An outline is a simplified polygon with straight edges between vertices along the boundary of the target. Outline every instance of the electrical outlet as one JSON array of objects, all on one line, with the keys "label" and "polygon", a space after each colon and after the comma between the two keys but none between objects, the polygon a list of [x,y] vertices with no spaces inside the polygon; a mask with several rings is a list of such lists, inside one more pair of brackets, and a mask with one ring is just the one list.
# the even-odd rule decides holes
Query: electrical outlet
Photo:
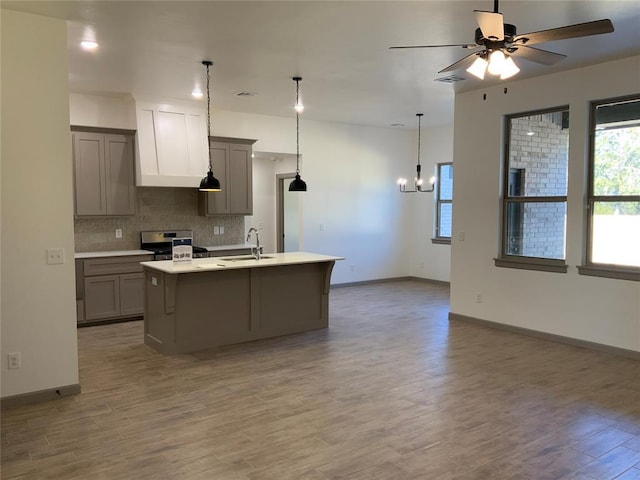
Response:
[{"label": "electrical outlet", "polygon": [[458,241],[463,242],[465,239],[465,233],[464,231],[460,231],[459,233],[458,231]]},{"label": "electrical outlet", "polygon": [[8,368],[11,369],[17,369],[21,368],[21,357],[20,352],[16,352],[14,353],[9,353],[8,356]]},{"label": "electrical outlet", "polygon": [[64,249],[62,248],[52,248],[46,250],[47,258],[47,264],[51,265],[58,264],[64,264],[65,260]]},{"label": "electrical outlet", "polygon": [[119,229],[115,229],[115,236],[117,239],[121,239],[122,237],[122,229],[118,228]]},{"label": "electrical outlet", "polygon": [[220,234],[224,234],[225,230],[225,227],[224,226],[220,226],[219,229]]},{"label": "electrical outlet", "polygon": [[483,296],[481,292],[477,292],[476,295],[476,303],[482,303],[483,301]]}]

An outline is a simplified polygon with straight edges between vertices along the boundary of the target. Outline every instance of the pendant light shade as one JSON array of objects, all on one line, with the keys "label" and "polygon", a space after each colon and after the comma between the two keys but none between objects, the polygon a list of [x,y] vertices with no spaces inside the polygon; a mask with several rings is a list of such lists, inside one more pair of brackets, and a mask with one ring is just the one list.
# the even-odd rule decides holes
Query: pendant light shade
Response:
[{"label": "pendant light shade", "polygon": [[294,179],[290,184],[288,190],[294,192],[307,192],[307,187],[306,182],[303,181],[300,176],[300,162],[299,139],[299,115],[302,110],[300,101],[299,82],[303,79],[300,77],[294,77],[292,78],[296,83],[296,101],[295,105],[296,117],[296,175]]},{"label": "pendant light shade", "polygon": [[212,170],[209,170],[206,176],[200,181],[199,191],[208,192],[212,192],[221,191],[221,186],[220,182],[213,174]]},{"label": "pendant light shade", "polygon": [[206,67],[207,77],[207,147],[209,163],[207,175],[200,181],[199,191],[206,192],[216,192],[221,191],[221,185],[219,180],[213,175],[210,142],[211,132],[210,109],[210,76],[209,69],[213,64],[213,62],[205,60],[201,63]]},{"label": "pendant light shade", "polygon": [[296,174],[294,180],[290,183],[289,187],[289,191],[305,192],[307,191],[307,187],[306,182],[302,180],[299,174]]}]

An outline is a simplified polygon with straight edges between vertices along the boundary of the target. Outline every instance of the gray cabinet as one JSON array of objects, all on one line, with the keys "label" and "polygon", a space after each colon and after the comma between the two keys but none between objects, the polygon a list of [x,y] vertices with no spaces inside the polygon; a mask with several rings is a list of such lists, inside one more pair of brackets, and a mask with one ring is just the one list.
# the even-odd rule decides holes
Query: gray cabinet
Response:
[{"label": "gray cabinet", "polygon": [[119,275],[105,275],[103,276],[91,277],[85,278],[84,284],[85,296],[85,321],[89,321],[117,317],[120,315],[120,300]]},{"label": "gray cabinet", "polygon": [[72,135],[73,141],[75,212],[76,216],[104,216],[131,215],[135,214],[135,185],[134,168],[133,137],[129,135],[107,134],[92,132],[74,131]]},{"label": "gray cabinet", "polygon": [[222,138],[213,136],[210,148],[212,158],[214,174],[220,181],[222,188],[221,192],[199,193],[199,213],[206,216],[213,215],[252,215],[253,211],[252,178],[252,145],[256,140]]},{"label": "gray cabinet", "polygon": [[82,275],[81,280],[76,279],[77,301],[82,311],[78,313],[78,324],[106,320],[116,320],[122,318],[139,316],[143,314],[144,278],[140,262],[152,260],[152,255],[105,257],[87,259],[81,262],[81,268],[76,268],[76,275]]}]

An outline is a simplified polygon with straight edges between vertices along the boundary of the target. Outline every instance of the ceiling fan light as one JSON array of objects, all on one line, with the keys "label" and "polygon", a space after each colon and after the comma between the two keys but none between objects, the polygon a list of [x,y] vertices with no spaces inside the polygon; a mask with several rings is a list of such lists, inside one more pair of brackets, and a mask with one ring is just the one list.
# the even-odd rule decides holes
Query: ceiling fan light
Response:
[{"label": "ceiling fan light", "polygon": [[488,69],[489,73],[495,75],[499,75],[502,73],[506,59],[504,53],[500,50],[495,50],[490,54],[489,61]]},{"label": "ceiling fan light", "polygon": [[485,79],[484,78],[488,63],[484,58],[478,56],[471,66],[466,71],[470,73],[481,80]]},{"label": "ceiling fan light", "polygon": [[509,78],[517,74],[520,70],[515,63],[511,57],[507,57],[504,63],[503,68],[501,74],[501,79],[504,80]]}]

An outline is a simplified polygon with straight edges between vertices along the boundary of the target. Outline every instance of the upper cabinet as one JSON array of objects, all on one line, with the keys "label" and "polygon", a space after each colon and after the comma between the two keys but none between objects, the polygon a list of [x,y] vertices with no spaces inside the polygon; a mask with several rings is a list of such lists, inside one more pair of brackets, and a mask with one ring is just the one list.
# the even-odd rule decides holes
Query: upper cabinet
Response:
[{"label": "upper cabinet", "polygon": [[163,104],[140,101],[136,100],[136,114],[138,155],[136,161],[136,180],[138,186],[161,186],[197,188],[208,167],[206,117],[204,106],[188,104]]},{"label": "upper cabinet", "polygon": [[215,176],[221,181],[221,192],[199,193],[199,211],[201,215],[253,215],[252,176],[252,145],[256,140],[231,138],[212,137],[211,150],[213,170]]},{"label": "upper cabinet", "polygon": [[74,171],[74,201],[75,215],[82,216],[135,215],[135,193],[133,139],[132,135],[109,134],[79,131],[72,131]]}]

